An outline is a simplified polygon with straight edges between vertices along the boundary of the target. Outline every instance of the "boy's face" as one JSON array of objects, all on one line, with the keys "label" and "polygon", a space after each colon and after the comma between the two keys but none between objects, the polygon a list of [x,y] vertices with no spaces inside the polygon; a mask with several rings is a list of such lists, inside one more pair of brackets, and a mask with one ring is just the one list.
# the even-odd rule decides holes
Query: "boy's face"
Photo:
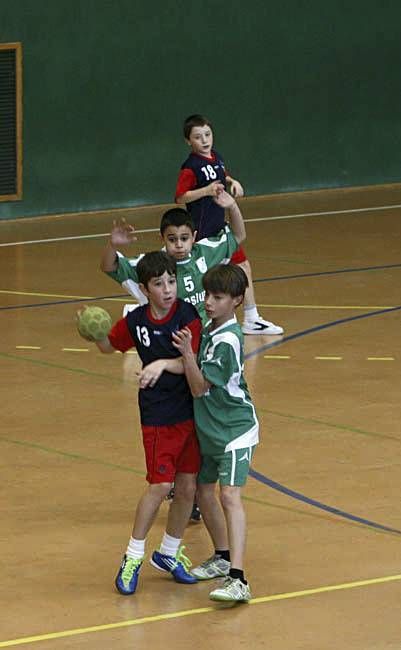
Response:
[{"label": "boy's face", "polygon": [[234,316],[235,309],[240,305],[243,299],[242,296],[234,298],[228,294],[222,293],[216,293],[206,292],[204,301],[206,313],[209,319],[212,319],[215,326],[221,325]]},{"label": "boy's face", "polygon": [[211,151],[213,144],[213,133],[211,127],[207,125],[202,126],[196,126],[192,128],[187,142],[191,147],[193,152],[200,155],[207,157],[211,157]]},{"label": "boy's face", "polygon": [[148,299],[151,307],[155,310],[157,314],[167,314],[176,300],[177,296],[177,292],[176,275],[171,275],[166,270],[164,274],[158,277],[151,278],[146,288],[143,284],[139,284],[141,289]]},{"label": "boy's face", "polygon": [[169,255],[177,260],[182,260],[189,256],[195,241],[196,232],[192,233],[191,229],[187,225],[177,226],[169,225],[165,230],[162,237],[166,250]]}]

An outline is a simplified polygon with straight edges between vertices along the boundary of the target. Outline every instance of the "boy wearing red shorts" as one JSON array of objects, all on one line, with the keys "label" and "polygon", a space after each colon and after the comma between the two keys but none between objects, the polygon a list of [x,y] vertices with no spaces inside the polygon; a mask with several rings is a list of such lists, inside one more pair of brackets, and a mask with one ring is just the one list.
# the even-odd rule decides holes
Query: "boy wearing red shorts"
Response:
[{"label": "boy wearing red shorts", "polygon": [[193,421],[193,400],[184,372],[182,360],[178,351],[172,344],[172,333],[185,327],[190,329],[193,339],[193,350],[196,355],[199,346],[201,322],[196,310],[192,305],[177,298],[176,261],[161,251],[155,251],[144,255],[136,267],[141,290],[148,299],[148,303],[129,313],[115,324],[106,338],[95,342],[102,353],[111,353],[117,350],[124,352],[135,346],[143,365],[139,378],[139,406],[146,461],[148,485],[136,508],[132,534],[115,581],[116,587],[121,594],[128,595],[135,593],[141,566],[144,558],[146,537],[161,505],[174,483],[175,487],[174,497],[170,506],[166,529],[159,551],[153,551],[150,564],[161,571],[170,573],[176,582],[190,584],[198,581],[189,573],[190,561],[183,554],[182,538],[192,510],[196,487],[196,476],[200,467],[200,454]]}]

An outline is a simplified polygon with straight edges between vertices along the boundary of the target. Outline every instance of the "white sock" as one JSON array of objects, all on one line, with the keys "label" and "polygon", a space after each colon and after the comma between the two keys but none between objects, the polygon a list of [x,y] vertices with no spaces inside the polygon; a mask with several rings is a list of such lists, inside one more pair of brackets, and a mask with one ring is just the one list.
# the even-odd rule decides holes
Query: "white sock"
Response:
[{"label": "white sock", "polygon": [[145,539],[141,540],[136,539],[131,536],[126,552],[127,556],[133,559],[140,559],[144,556],[145,552]]},{"label": "white sock", "polygon": [[252,323],[258,320],[259,316],[256,305],[252,305],[248,306],[244,306],[244,322]]},{"label": "white sock", "polygon": [[176,555],[182,540],[169,535],[165,532],[161,543],[160,550],[161,553],[167,555],[175,557]]}]

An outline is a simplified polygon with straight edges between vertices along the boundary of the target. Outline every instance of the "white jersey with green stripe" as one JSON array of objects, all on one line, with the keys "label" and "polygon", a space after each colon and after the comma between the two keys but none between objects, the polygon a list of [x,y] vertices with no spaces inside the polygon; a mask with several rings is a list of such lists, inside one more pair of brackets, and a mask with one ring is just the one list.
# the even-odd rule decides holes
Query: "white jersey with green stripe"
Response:
[{"label": "white jersey with green stripe", "polygon": [[211,385],[210,389],[202,396],[194,399],[194,407],[195,421],[202,455],[210,455],[253,446],[259,442],[259,425],[257,417],[243,373],[243,337],[240,325],[235,317],[211,332],[206,327],[203,331],[198,359],[199,366],[204,377]]},{"label": "white jersey with green stripe", "polygon": [[[218,264],[227,264],[233,254],[238,248],[238,244],[228,224],[217,236],[203,239],[195,243],[188,258],[177,261],[177,296],[195,306],[203,322],[206,323],[207,319],[204,307],[204,298],[205,294],[202,283],[202,278],[207,270]],[[127,258],[117,251],[118,259],[117,271],[107,272],[109,276],[123,286],[126,291],[132,295],[142,304],[148,301],[139,288],[136,267],[143,254],[133,258]]]}]

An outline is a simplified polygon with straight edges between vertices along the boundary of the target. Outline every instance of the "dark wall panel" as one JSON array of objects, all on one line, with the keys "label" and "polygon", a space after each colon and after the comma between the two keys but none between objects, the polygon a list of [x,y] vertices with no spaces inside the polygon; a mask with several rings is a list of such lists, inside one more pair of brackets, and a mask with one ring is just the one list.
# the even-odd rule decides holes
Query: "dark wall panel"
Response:
[{"label": "dark wall panel", "polygon": [[0,204],[0,218],[88,210],[172,201],[177,171],[187,152],[181,134],[182,119],[191,112],[205,112],[214,122],[217,148],[223,153],[233,174],[239,176],[248,194],[252,194],[400,181],[401,120],[398,104],[401,91],[399,26],[401,22],[400,2],[299,0],[276,2],[257,0],[247,4],[241,0],[204,2],[156,0],[152,3],[132,0],[18,0],[0,4],[0,42],[22,41],[24,50],[24,200]]}]

